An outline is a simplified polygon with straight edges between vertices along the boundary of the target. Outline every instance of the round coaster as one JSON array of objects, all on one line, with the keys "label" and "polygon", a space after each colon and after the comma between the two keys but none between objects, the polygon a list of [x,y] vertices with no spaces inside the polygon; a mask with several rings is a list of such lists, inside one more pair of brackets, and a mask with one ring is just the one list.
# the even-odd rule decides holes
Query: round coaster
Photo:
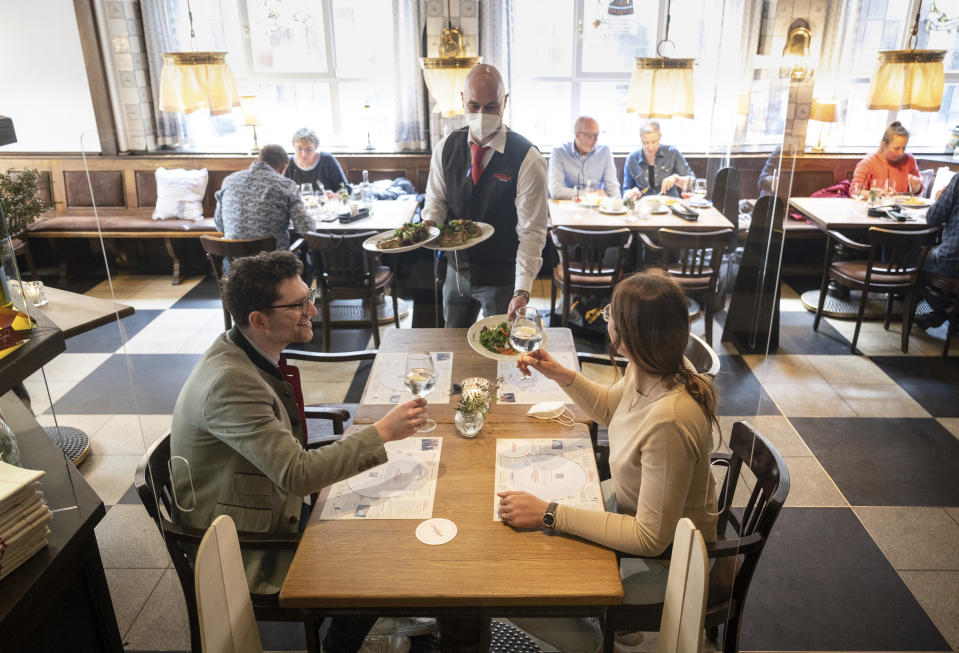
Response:
[{"label": "round coaster", "polygon": [[415,532],[417,539],[426,544],[431,545],[440,545],[450,541],[457,535],[457,528],[455,523],[445,518],[433,518],[421,522],[417,527]]},{"label": "round coaster", "polygon": [[59,427],[53,426],[44,428],[50,438],[61,450],[76,465],[83,461],[89,452],[89,443],[88,436],[81,430],[73,427],[61,426]]},{"label": "round coaster", "polygon": [[491,632],[490,649],[491,653],[538,653],[542,650],[529,636],[511,624],[495,619],[491,624]]}]

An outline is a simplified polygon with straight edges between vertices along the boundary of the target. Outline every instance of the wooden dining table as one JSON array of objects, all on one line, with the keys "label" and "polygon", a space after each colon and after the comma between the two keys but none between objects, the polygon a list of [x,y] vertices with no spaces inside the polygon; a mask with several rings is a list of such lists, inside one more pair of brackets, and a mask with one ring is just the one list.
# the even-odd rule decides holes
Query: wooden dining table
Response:
[{"label": "wooden dining table", "polygon": [[[497,376],[497,361],[480,355],[472,349],[467,340],[468,329],[415,328],[411,329],[389,329],[385,331],[377,355],[388,353],[406,353],[417,350],[452,353],[452,382],[457,383],[467,378],[478,377],[494,380]],[[488,423],[520,422],[532,424],[541,421],[526,415],[531,405],[527,404],[496,402],[485,416]],[[395,404],[381,404],[367,403],[371,381],[369,379],[354,419],[355,424],[365,424],[377,421],[393,408]],[[566,352],[575,354],[576,350],[572,332],[567,328],[546,328],[547,341],[544,348],[553,353]],[[429,415],[437,422],[452,423],[459,396],[453,394],[447,404],[430,403],[428,407]],[[567,404],[572,411],[574,420],[590,424],[591,420],[581,409],[567,399]]]},{"label": "wooden dining table", "polygon": [[[494,520],[496,439],[501,438],[587,438],[588,430],[582,423],[568,428],[548,421],[522,427],[513,422],[488,422],[475,440],[460,437],[448,421],[426,435],[443,439],[432,515],[454,521],[458,534],[448,543],[433,547],[418,540],[414,533],[419,519],[354,519],[320,520],[320,510],[313,511],[279,595],[280,606],[312,610],[324,615],[366,614],[420,616],[461,619],[480,624],[494,616],[599,616],[607,606],[621,604],[623,595],[616,552],[578,538],[541,529],[519,530]],[[479,628],[480,650],[488,650],[489,627]],[[595,481],[595,468],[587,471],[591,483]]]},{"label": "wooden dining table", "polygon": [[850,198],[828,198],[794,197],[789,200],[790,207],[804,216],[824,232],[830,229],[846,230],[853,229],[867,229],[873,226],[892,229],[926,229],[925,211],[921,211],[919,216],[912,220],[901,222],[883,217],[872,217],[867,215],[868,203]]},{"label": "wooden dining table", "polygon": [[623,214],[612,214],[603,212],[600,208],[591,208],[570,200],[549,200],[549,218],[551,226],[557,227],[561,226],[579,229],[596,230],[627,228],[635,232],[655,233],[659,228],[667,228],[684,231],[708,231],[735,227],[716,207],[698,208],[699,217],[694,223],[681,219],[670,211],[641,217],[633,217],[628,212]]},{"label": "wooden dining table", "polygon": [[[353,232],[370,230],[379,232],[394,229],[412,220],[418,204],[415,200],[374,200],[371,204],[370,216],[349,222],[340,222],[339,220],[323,221],[330,215],[317,208],[309,210],[314,219],[316,232]],[[348,206],[340,203],[340,212],[348,211]]]}]

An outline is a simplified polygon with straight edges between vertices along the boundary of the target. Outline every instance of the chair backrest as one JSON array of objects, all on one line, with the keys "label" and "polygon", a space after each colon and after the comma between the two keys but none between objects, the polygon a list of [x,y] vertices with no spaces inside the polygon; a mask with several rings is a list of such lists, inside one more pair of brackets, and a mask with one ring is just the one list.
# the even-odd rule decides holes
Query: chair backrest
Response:
[{"label": "chair backrest", "polygon": [[375,230],[358,233],[341,234],[310,232],[304,236],[309,250],[313,252],[314,264],[317,269],[318,284],[323,284],[326,288],[341,287],[366,287],[370,284],[371,274],[370,253],[363,249],[362,243],[371,236],[376,235]]},{"label": "chair backrest", "polygon": [[195,567],[195,591],[201,640],[204,653],[262,653],[263,649],[258,630],[245,574],[237,532],[232,518],[222,514],[214,520],[204,536],[197,552]]},{"label": "chair backrest", "polygon": [[276,239],[272,236],[249,239],[232,239],[218,238],[205,235],[200,237],[200,242],[211,265],[215,277],[218,281],[222,278],[223,262],[224,258],[229,261],[239,257],[250,256],[266,251],[272,251],[276,249]]},{"label": "chair backrest", "polygon": [[[719,497],[720,513],[717,524],[718,542],[708,545],[710,556],[732,561],[742,558],[737,567],[733,563],[731,591],[726,587],[720,595],[710,596],[706,619],[727,623],[726,637],[738,638],[744,601],[759,558],[788,495],[790,484],[788,469],[781,456],[768,440],[745,421],[737,421],[733,426],[729,443],[728,469]],[[752,472],[755,482],[745,507],[733,510],[732,503],[744,464]],[[713,571],[718,576],[722,570],[719,559]],[[723,459],[724,455],[716,454],[713,459]],[[715,584],[711,589],[718,592]]]},{"label": "chair backrest", "polygon": [[707,375],[713,378],[717,377],[720,370],[720,359],[714,350],[703,340],[695,334],[690,333],[688,338],[685,356],[699,373]]},{"label": "chair backrest", "polygon": [[738,225],[740,184],[739,171],[735,168],[727,167],[719,170],[714,180],[711,198],[713,205],[729,220],[735,225]]},{"label": "chair backrest", "polygon": [[867,240],[871,247],[869,255],[869,264],[873,273],[910,275],[909,283],[915,283],[929,250],[936,244],[940,228],[930,228],[917,231],[871,227],[867,234]]},{"label": "chair backrest", "polygon": [[723,252],[732,232],[731,228],[706,232],[689,232],[663,228],[658,231],[659,244],[664,250],[661,259],[663,270],[671,276],[694,278],[709,278],[711,287],[715,286],[721,266]]},{"label": "chair backrest", "polygon": [[688,518],[681,518],[677,524],[674,535],[660,629],[656,649],[656,653],[688,653],[700,650],[704,625],[708,585],[708,558],[703,535]]},{"label": "chair backrest", "polygon": [[[612,276],[614,285],[623,278],[628,250],[632,240],[632,233],[627,229],[604,230],[598,231],[577,229],[561,226],[552,229],[554,245],[560,253],[564,274],[564,279],[569,282],[571,274],[582,278]],[[607,252],[610,248],[618,252],[612,267],[605,263]]]}]

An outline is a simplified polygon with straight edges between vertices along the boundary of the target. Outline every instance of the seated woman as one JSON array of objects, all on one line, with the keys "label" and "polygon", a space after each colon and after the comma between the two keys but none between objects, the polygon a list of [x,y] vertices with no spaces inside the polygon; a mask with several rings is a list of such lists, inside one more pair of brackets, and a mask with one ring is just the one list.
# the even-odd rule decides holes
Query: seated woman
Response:
[{"label": "seated woman", "polygon": [[658,121],[648,119],[640,128],[642,147],[629,155],[624,166],[623,195],[628,190],[635,187],[644,194],[661,194],[679,197],[681,189],[685,189],[689,182],[688,177],[694,173],[682,154],[674,147],[667,145],[661,145],[661,128]]},{"label": "seated woman", "polygon": [[905,152],[909,137],[909,131],[898,121],[894,121],[884,132],[878,151],[869,155],[858,163],[854,171],[851,187],[856,192],[868,191],[876,184],[881,189],[885,188],[891,193],[918,193],[923,189],[915,157]]},{"label": "seated woman", "polygon": [[[683,517],[690,518],[708,541],[716,541],[717,493],[710,467],[713,427],[719,428],[716,413],[717,395],[711,379],[695,372],[683,357],[690,330],[685,294],[673,280],[657,275],[637,274],[619,283],[603,315],[609,324],[610,351],[625,356],[629,362],[623,378],[609,388],[586,379],[583,375],[560,365],[543,349],[519,357],[519,367],[525,371],[530,366],[561,385],[569,397],[597,422],[608,425],[611,480],[603,483],[608,512],[592,511],[565,505],[549,504],[526,492],[502,492],[499,510],[503,522],[517,528],[533,528],[545,525],[633,555],[658,556],[670,545],[677,522]],[[648,604],[663,602],[668,573],[665,559],[625,559],[621,564],[625,603]],[[564,651],[591,651],[603,639],[590,620],[515,619],[516,624]]]},{"label": "seated woman", "polygon": [[300,128],[293,135],[292,142],[295,152],[286,168],[285,176],[295,181],[298,185],[312,182],[315,191],[320,189],[320,184],[326,190],[335,192],[339,190],[341,185],[345,185],[348,191],[351,190],[340,165],[332,154],[325,152],[318,151],[319,139],[315,132],[308,128]]}]

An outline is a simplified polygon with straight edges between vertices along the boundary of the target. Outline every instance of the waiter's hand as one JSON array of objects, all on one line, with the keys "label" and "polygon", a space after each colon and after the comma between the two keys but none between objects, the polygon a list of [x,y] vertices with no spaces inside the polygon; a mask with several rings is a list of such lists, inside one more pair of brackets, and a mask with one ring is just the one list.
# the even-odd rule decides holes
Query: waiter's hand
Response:
[{"label": "waiter's hand", "polygon": [[390,441],[403,439],[412,435],[427,422],[427,403],[425,398],[414,398],[413,400],[398,405],[373,425],[384,444]]},{"label": "waiter's hand", "polygon": [[425,220],[421,222],[423,223],[422,224],[428,228],[436,227],[436,223],[431,220]]},{"label": "waiter's hand", "polygon": [[528,300],[521,295],[513,297],[509,305],[507,315],[507,320],[512,320],[516,311],[520,308],[528,304]]}]

